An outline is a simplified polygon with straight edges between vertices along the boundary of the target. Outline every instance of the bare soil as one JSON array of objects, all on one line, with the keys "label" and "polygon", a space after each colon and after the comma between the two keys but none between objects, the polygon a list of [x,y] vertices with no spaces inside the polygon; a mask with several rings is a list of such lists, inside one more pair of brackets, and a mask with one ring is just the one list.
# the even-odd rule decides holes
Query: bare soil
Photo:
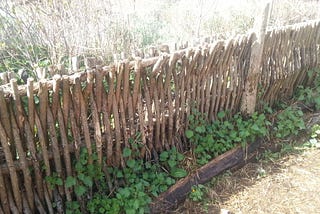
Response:
[{"label": "bare soil", "polygon": [[[304,152],[298,155],[291,155],[282,159],[279,163],[264,166],[259,164],[249,164],[237,173],[239,182],[237,185],[243,186],[243,189],[234,194],[226,200],[220,199],[221,203],[219,204],[221,208],[228,210],[234,213],[316,213],[320,213],[320,149],[312,149]],[[228,195],[228,191],[226,188],[226,192]]]},{"label": "bare soil", "polygon": [[[258,161],[254,163],[249,163],[242,168],[233,172],[229,171],[218,177],[213,179],[208,186],[206,195],[199,204],[188,199],[174,213],[235,213],[252,214],[271,213],[273,214],[320,213],[320,147],[309,148],[301,146],[290,149],[290,154],[276,153],[262,153],[263,157]],[[275,156],[282,156],[277,158]]]}]

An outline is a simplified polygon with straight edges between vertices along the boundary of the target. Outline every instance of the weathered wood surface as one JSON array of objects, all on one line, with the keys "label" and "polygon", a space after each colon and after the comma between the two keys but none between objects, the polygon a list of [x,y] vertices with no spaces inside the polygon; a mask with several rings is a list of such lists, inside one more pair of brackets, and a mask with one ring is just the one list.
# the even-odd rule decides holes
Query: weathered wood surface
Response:
[{"label": "weathered wood surface", "polygon": [[265,7],[261,16],[260,20],[258,19],[255,24],[256,26],[254,39],[251,50],[250,63],[243,96],[241,105],[241,109],[242,113],[249,115],[255,112],[257,100],[258,84],[261,74],[261,70],[260,72],[261,67],[262,57],[264,45],[266,31],[269,18],[271,9],[271,3],[268,2]]}]

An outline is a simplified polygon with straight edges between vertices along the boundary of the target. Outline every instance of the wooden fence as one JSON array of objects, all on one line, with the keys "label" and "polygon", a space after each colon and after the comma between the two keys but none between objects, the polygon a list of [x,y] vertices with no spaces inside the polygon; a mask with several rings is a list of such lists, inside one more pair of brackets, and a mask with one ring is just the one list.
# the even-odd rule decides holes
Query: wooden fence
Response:
[{"label": "wooden fence", "polygon": [[[105,157],[108,166],[123,166],[122,148],[130,147],[130,139],[142,142],[141,157],[151,158],[159,152],[174,146],[185,148],[184,134],[192,107],[207,115],[207,119],[214,120],[217,113],[222,110],[228,110],[232,113],[239,112],[243,92],[247,79],[254,34],[249,34],[224,41],[220,41],[204,46],[184,50],[147,59],[131,61],[121,61],[116,64],[103,67],[98,66],[70,76],[56,76],[51,80],[42,80],[38,82],[28,79],[28,85],[18,86],[14,79],[9,85],[0,86],[0,139],[1,143],[0,166],[0,213],[19,212],[52,212],[52,200],[57,195],[66,200],[71,200],[71,193],[66,187],[53,192],[45,181],[45,177],[55,173],[62,178],[73,175],[72,159],[78,158],[80,147],[86,147],[90,155],[94,148],[101,162]],[[259,86],[260,90],[258,101],[271,104],[276,100],[291,96],[298,84],[308,84],[307,70],[320,66],[320,21],[315,21],[268,31],[265,38]]]},{"label": "wooden fence", "polygon": [[319,22],[306,23],[302,23],[268,31],[266,35],[264,49],[262,57],[262,70],[260,83],[261,91],[261,95],[260,99],[271,106],[276,100],[286,99],[291,97],[294,89],[299,85],[309,85],[314,78],[311,76],[307,76],[308,71],[315,68],[319,68],[320,62],[320,27]]}]

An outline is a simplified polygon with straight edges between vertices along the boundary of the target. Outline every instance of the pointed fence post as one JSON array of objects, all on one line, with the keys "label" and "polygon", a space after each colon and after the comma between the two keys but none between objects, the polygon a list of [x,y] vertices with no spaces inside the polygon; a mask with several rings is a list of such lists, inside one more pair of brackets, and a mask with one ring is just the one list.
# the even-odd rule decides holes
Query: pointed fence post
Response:
[{"label": "pointed fence post", "polygon": [[264,42],[267,24],[268,22],[271,5],[269,1],[265,7],[262,13],[260,20],[256,20],[254,29],[256,36],[255,35],[251,50],[250,64],[246,81],[244,92],[242,97],[241,108],[241,112],[248,115],[252,114],[255,110],[257,98],[257,92],[259,79],[261,75],[261,65]]}]

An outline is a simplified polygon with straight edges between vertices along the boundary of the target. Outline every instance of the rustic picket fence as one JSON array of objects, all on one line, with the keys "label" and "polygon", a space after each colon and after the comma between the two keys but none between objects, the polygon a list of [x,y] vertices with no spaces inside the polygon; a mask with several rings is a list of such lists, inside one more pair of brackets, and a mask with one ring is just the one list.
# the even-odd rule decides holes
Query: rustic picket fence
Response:
[{"label": "rustic picket fence", "polygon": [[[0,213],[37,212],[52,212],[52,202],[57,195],[65,200],[71,200],[72,194],[68,188],[50,189],[44,178],[55,173],[63,179],[74,174],[72,161],[78,158],[81,147],[86,147],[89,154],[96,150],[100,162],[105,159],[108,166],[121,166],[125,163],[121,153],[124,147],[131,147],[130,140],[139,141],[143,146],[140,152],[142,158],[152,158],[159,152],[174,146],[183,149],[187,147],[184,137],[184,133],[188,125],[188,118],[193,108],[205,114],[208,120],[214,120],[220,110],[229,110],[232,114],[240,111],[244,88],[249,80],[248,75],[252,45],[255,37],[253,33],[202,46],[178,51],[171,54],[164,54],[157,57],[132,61],[123,60],[105,67],[92,65],[90,69],[70,76],[56,76],[51,80],[43,80],[36,82],[29,78],[27,85],[18,86],[16,80],[11,80],[9,85],[0,86],[0,139],[1,143],[0,162]],[[296,86],[309,84],[312,78],[307,76],[307,71],[320,66],[320,21],[314,21],[267,31],[265,36],[257,102],[257,109],[261,103],[273,104],[277,100],[291,97]]]}]

